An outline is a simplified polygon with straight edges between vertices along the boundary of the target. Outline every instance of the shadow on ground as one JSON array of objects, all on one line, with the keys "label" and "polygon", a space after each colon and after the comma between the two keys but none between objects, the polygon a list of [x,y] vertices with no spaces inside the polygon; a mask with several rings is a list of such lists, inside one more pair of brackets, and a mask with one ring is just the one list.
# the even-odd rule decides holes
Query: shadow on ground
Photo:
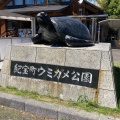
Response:
[{"label": "shadow on ground", "polygon": [[[116,91],[117,101],[118,105],[120,102],[120,67],[116,67],[115,65],[114,70],[114,75],[115,85]],[[119,105],[119,107],[120,107],[120,106]]]}]

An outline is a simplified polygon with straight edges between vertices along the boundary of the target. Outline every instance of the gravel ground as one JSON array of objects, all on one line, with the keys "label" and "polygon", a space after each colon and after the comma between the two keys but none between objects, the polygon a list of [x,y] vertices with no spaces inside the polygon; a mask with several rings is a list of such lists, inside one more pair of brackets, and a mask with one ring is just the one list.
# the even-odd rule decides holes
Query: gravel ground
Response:
[{"label": "gravel ground", "polygon": [[0,106],[0,120],[55,120],[53,119],[52,119],[44,117],[38,116],[28,113],[18,110],[11,108],[6,107],[4,106]]}]

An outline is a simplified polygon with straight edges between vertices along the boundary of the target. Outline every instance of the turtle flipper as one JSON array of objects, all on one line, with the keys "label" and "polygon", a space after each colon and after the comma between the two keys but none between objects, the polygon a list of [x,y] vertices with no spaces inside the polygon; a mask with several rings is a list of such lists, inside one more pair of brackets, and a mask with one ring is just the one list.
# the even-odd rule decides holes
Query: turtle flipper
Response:
[{"label": "turtle flipper", "polygon": [[38,34],[37,34],[31,38],[31,39],[34,44],[38,44],[42,43],[41,36],[43,32],[41,28],[41,26],[38,31]]},{"label": "turtle flipper", "polygon": [[81,39],[67,35],[65,37],[65,42],[67,46],[73,46],[74,48],[74,46],[78,47],[82,46],[86,47],[87,46],[91,46],[95,44],[90,40]]},{"label": "turtle flipper", "polygon": [[31,38],[31,39],[34,44],[40,44],[40,36],[41,35],[37,34]]}]

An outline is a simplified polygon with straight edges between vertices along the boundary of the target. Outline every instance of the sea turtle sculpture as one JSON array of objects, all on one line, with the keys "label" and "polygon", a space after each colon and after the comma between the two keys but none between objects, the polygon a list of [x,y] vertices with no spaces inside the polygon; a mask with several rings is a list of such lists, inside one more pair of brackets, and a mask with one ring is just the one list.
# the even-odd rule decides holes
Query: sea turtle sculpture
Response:
[{"label": "sea turtle sculpture", "polygon": [[49,17],[45,12],[41,12],[37,14],[36,19],[38,23],[39,27],[38,33],[33,37],[32,36],[32,41],[34,44],[49,43],[47,44],[58,45],[77,46],[87,46],[94,45],[93,41],[91,39],[89,31],[85,25],[81,22],[80,21],[70,17]]}]

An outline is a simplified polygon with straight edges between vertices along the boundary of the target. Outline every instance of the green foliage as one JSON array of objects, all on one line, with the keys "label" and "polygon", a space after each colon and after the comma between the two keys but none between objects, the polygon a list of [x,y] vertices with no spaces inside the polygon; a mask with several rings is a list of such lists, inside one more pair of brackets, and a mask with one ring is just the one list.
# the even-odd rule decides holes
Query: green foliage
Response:
[{"label": "green foliage", "polygon": [[100,6],[104,11],[106,13],[109,15],[109,18],[112,18],[110,19],[115,18],[120,18],[120,0],[97,0],[97,1]]},{"label": "green foliage", "polygon": [[106,5],[107,7],[110,3],[110,0],[97,0],[98,3],[103,10],[107,9],[106,8]]}]

